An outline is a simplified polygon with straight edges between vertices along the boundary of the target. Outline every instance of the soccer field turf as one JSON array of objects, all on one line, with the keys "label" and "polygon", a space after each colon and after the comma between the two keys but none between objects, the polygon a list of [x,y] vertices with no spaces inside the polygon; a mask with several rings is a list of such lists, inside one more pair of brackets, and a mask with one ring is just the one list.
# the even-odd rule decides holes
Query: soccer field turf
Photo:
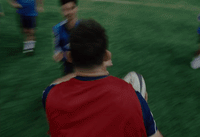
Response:
[{"label": "soccer field turf", "polygon": [[[130,71],[135,71],[142,74],[146,82],[149,99],[148,103],[156,121],[158,127],[164,136],[169,137],[198,137],[200,133],[199,129],[200,125],[200,102],[199,98],[200,94],[200,70],[194,70],[190,68],[190,61],[192,60],[193,54],[198,47],[196,42],[197,40],[197,26],[198,28],[197,16],[200,11],[200,2],[196,0],[191,1],[187,0],[182,1],[176,0],[131,0],[127,1],[109,0],[96,1],[88,0],[80,0],[79,5],[78,17],[83,18],[93,18],[99,22],[106,28],[109,39],[109,49],[112,53],[113,67],[109,68],[110,74],[118,77],[122,77]],[[22,46],[23,37],[20,32],[19,25],[16,19],[15,9],[11,8],[4,0],[2,3],[6,17],[0,17],[0,75],[1,73],[0,82],[0,104],[1,108],[0,121],[1,124],[0,137],[45,137],[48,127],[41,99],[42,97],[42,92],[52,81],[61,76],[59,65],[52,60],[53,49],[52,42],[53,42],[51,28],[63,19],[60,14],[58,2],[54,0],[49,0],[44,3],[45,12],[38,15],[37,22],[38,29],[36,34],[37,38],[35,53],[33,56],[25,56],[22,52],[23,44]]]}]

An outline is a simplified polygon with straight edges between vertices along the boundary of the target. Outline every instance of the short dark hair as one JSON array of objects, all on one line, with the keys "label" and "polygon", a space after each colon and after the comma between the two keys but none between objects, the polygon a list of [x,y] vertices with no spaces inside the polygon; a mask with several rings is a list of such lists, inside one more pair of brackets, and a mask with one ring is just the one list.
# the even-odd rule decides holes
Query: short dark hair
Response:
[{"label": "short dark hair", "polygon": [[60,0],[60,2],[61,6],[69,2],[73,2],[77,5],[78,4],[78,0]]},{"label": "short dark hair", "polygon": [[101,65],[103,63],[103,59],[106,52],[106,50],[108,46],[108,41],[105,29],[97,22],[93,19],[82,19],[76,27],[72,29],[70,36],[70,41],[71,53],[72,61],[75,67],[84,68],[91,68],[95,66]]}]

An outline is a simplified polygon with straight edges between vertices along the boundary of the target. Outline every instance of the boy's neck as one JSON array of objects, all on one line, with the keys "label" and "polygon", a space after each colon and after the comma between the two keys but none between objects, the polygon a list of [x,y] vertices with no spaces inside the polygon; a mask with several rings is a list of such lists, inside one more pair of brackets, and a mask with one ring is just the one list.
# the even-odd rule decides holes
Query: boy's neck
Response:
[{"label": "boy's neck", "polygon": [[72,19],[74,20],[68,20],[68,22],[67,22],[65,27],[69,30],[71,30],[75,25],[78,19],[76,18]]},{"label": "boy's neck", "polygon": [[109,72],[107,71],[105,66],[101,66],[91,69],[89,69],[75,68],[76,77],[77,76],[93,77],[100,76],[109,75]]}]

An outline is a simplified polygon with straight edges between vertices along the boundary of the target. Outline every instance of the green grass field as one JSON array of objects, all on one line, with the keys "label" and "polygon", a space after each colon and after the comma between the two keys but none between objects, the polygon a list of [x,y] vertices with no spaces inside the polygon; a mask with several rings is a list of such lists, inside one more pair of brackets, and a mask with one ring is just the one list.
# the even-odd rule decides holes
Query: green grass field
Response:
[{"label": "green grass field", "polygon": [[[200,2],[197,0],[189,1],[191,0],[131,0],[127,1],[107,0],[103,1],[81,0],[79,3],[79,9],[78,16],[81,18],[93,18],[99,22],[106,28],[109,39],[109,49],[113,55],[113,67],[109,68],[110,74],[118,77],[122,77],[127,73],[133,70],[142,74],[145,79],[149,96],[149,106],[157,123],[159,129],[165,137],[199,137],[200,117],[200,99],[200,70],[194,70],[190,68],[190,62],[193,58],[193,54],[198,47],[197,42],[197,34],[196,30],[198,26],[197,16],[200,11]],[[0,137],[45,137],[48,127],[44,110],[42,106],[42,92],[52,81],[61,76],[60,64],[55,63],[52,59],[53,52],[51,28],[63,19],[60,13],[58,2],[54,0],[49,0],[44,3],[45,12],[38,15],[37,22],[38,29],[36,34],[37,38],[35,53],[33,56],[25,56],[22,52],[23,44],[22,46],[23,37],[18,26],[19,22],[17,23],[15,10],[8,5],[6,1],[1,1],[4,8],[5,17],[0,17],[0,88],[0,104],[1,108],[0,119]]]}]

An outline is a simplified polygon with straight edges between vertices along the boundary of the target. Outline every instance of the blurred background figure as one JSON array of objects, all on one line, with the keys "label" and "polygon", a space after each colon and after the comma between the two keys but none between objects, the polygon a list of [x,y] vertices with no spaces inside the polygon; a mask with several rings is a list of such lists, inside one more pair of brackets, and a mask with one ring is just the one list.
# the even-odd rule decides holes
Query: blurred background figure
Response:
[{"label": "blurred background figure", "polygon": [[78,6],[77,5],[77,0],[60,0],[61,10],[65,20],[59,23],[53,27],[54,41],[54,52],[53,59],[57,62],[61,62],[63,63],[62,67],[64,71],[63,70],[63,75],[65,75],[73,72],[73,65],[66,60],[68,59],[64,56],[64,52],[66,52],[70,50],[69,45],[69,38],[71,29],[75,27],[79,22],[77,15]]},{"label": "blurred background figure", "polygon": [[[73,72],[73,66],[71,62],[70,64],[67,60],[66,56],[64,56],[64,53],[68,51],[70,51],[69,39],[70,33],[72,28],[76,27],[79,23],[80,20],[79,20],[77,16],[78,6],[78,1],[76,0],[60,0],[62,15],[63,15],[65,20],[59,23],[53,27],[54,43],[54,52],[53,59],[57,62],[61,62],[63,63],[62,68],[64,71],[63,75],[66,75]],[[106,66],[112,66],[112,61],[110,60],[106,62],[104,62]]]},{"label": "blurred background figure", "polygon": [[2,3],[0,1],[0,16],[4,16],[4,13]]},{"label": "blurred background figure", "polygon": [[20,25],[25,36],[24,43],[23,53],[32,52],[34,51],[36,39],[35,34],[36,22],[36,18],[38,15],[38,11],[41,12],[43,12],[43,0],[8,0],[9,4],[13,7],[17,9],[17,13],[19,14],[20,21]]},{"label": "blurred background figure", "polygon": [[198,39],[197,43],[198,45],[198,49],[195,54],[195,56],[192,62],[191,61],[191,66],[193,69],[197,69],[200,68],[200,12],[197,18],[199,23],[199,26],[197,30],[198,35]]}]

